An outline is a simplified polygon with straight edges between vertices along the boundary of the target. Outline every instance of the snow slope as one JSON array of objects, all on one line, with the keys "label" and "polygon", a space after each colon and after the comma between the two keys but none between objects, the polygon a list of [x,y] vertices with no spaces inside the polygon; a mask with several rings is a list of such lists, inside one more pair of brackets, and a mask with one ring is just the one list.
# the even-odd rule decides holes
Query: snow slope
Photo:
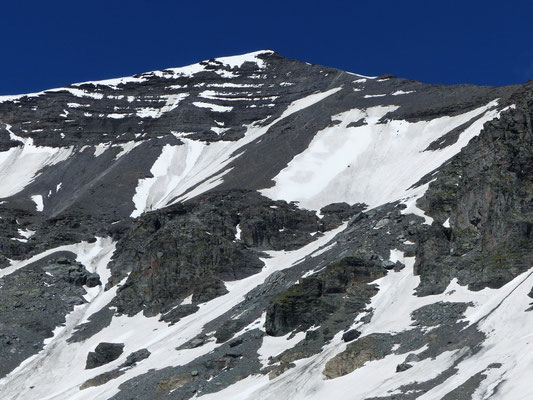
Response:
[{"label": "snow slope", "polygon": [[[501,111],[497,109],[497,99],[484,106],[469,112],[453,117],[442,117],[437,119],[412,123],[400,120],[389,120],[384,123],[380,120],[390,112],[396,110],[397,106],[376,106],[365,110],[355,109],[332,117],[332,122],[339,123],[317,133],[308,148],[302,153],[296,156],[273,180],[277,183],[271,188],[262,190],[262,194],[277,200],[298,201],[302,207],[317,210],[330,203],[342,201],[350,203],[361,202],[373,207],[409,196],[413,193],[409,189],[425,175],[437,168],[461,150],[472,138],[480,133],[484,123],[498,117]],[[471,119],[481,115],[481,117],[463,131],[455,144],[435,151],[426,150],[429,144]],[[349,127],[349,123],[355,123],[362,120],[366,123],[361,126]]]},{"label": "snow slope", "polygon": [[[533,366],[533,342],[530,335],[522,329],[533,321],[533,313],[522,313],[529,307],[527,293],[533,285],[533,271],[525,272],[500,289],[485,289],[476,293],[452,282],[443,294],[421,298],[413,295],[420,278],[413,275],[414,258],[404,258],[402,253],[394,252],[391,259],[404,261],[407,267],[401,272],[389,275],[376,281],[381,291],[372,299],[371,307],[375,309],[373,318],[369,324],[355,323],[353,327],[362,328],[362,335],[378,332],[399,332],[412,329],[410,314],[420,307],[440,301],[455,302],[471,302],[475,304],[466,311],[469,324],[478,324],[479,329],[489,335],[481,351],[459,363],[457,373],[440,385],[421,395],[418,399],[439,399],[477,373],[485,371],[491,363],[503,363],[502,367],[488,371],[489,377],[476,391],[473,399],[528,399],[533,397],[533,388],[528,384],[527,374]],[[448,369],[459,356],[464,354],[463,348],[453,352],[446,352],[434,359],[427,359],[417,363],[410,369],[400,374],[396,373],[396,366],[404,361],[406,355],[390,355],[381,360],[371,361],[350,374],[327,381],[322,374],[326,362],[346,347],[339,333],[319,355],[296,361],[296,367],[272,381],[265,375],[251,376],[220,392],[198,397],[202,399],[231,398],[235,400],[284,398],[297,399],[361,399],[380,396],[388,396],[404,385],[431,379]],[[522,311],[518,319],[516,313]]]},{"label": "snow slope", "polygon": [[249,126],[243,138],[237,141],[220,141],[210,144],[183,138],[184,144],[176,146],[168,145],[164,147],[160,156],[151,168],[152,177],[140,181],[133,199],[136,207],[131,216],[136,217],[145,211],[161,208],[174,203],[176,198],[182,201],[196,196],[218,185],[224,174],[229,171],[224,169],[234,160],[240,156],[239,151],[245,146],[266,134],[270,128],[285,118],[326,98],[337,92],[342,88],[334,88],[325,92],[315,93],[295,101],[289,105],[282,115],[266,126],[257,126],[253,124]]}]

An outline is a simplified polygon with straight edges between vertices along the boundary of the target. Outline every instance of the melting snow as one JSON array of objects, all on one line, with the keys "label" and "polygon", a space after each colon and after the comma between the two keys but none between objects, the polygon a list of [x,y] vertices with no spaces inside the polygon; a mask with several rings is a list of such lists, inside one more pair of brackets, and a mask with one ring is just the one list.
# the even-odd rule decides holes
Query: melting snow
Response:
[{"label": "melting snow", "polygon": [[19,235],[23,236],[24,238],[28,239],[34,235],[35,233],[35,231],[29,230],[24,230],[19,228],[18,231]]},{"label": "melting snow", "polygon": [[[276,200],[298,201],[302,207],[317,210],[330,203],[343,201],[352,204],[358,202],[365,203],[372,207],[418,194],[424,194],[419,188],[409,189],[425,175],[438,167],[455,154],[480,132],[484,123],[498,116],[501,111],[496,110],[497,100],[462,115],[412,123],[400,120],[393,120],[382,123],[381,120],[388,112],[396,110],[399,106],[379,106],[361,110],[355,109],[335,116],[331,119],[341,123],[316,133],[307,149],[295,157],[274,179],[276,183],[273,187],[260,191],[265,195]],[[430,143],[449,131],[479,115],[482,116],[463,132],[455,144],[435,151],[424,151]],[[366,124],[362,126],[348,127],[351,122],[359,121],[364,118]]]},{"label": "melting snow", "polygon": [[180,189],[185,190],[187,182],[185,179],[199,161],[199,158],[219,146],[215,143],[204,152],[206,145],[202,142],[181,138],[184,144],[179,146],[167,145],[164,146],[161,154],[152,167],[150,171],[153,177],[140,180],[133,198],[135,209],[130,216],[134,218],[139,216],[145,211],[163,207],[169,203],[176,195],[180,193]]},{"label": "melting snow", "polygon": [[0,152],[0,180],[2,184],[0,187],[0,198],[9,197],[21,191],[30,183],[34,180],[40,170],[47,166],[53,165],[65,160],[72,154],[74,148],[58,148],[35,146],[31,138],[24,138],[16,136],[11,130],[11,126],[6,125],[12,139],[23,142],[23,147],[14,147],[4,152]]},{"label": "melting snow", "polygon": [[38,212],[42,212],[44,208],[43,196],[41,195],[32,195],[31,198],[34,202],[36,205],[36,209]]},{"label": "melting snow", "polygon": [[406,94],[414,93],[414,91],[407,91],[399,90],[392,93],[393,97],[394,96]]},{"label": "melting snow", "polygon": [[228,112],[230,111],[234,108],[230,106],[225,106],[208,103],[202,102],[193,102],[192,104],[197,107],[210,109],[211,111],[218,112]]},{"label": "melting snow", "polygon": [[186,200],[215,187],[222,182],[223,176],[231,170],[225,167],[240,155],[239,151],[242,147],[264,135],[269,128],[284,118],[314,104],[335,93],[342,88],[338,87],[321,93],[315,93],[291,103],[281,116],[267,126],[260,126],[250,125],[244,137],[237,141],[219,141],[208,144],[184,138],[187,133],[176,134],[185,144],[176,146],[166,145],[163,149],[161,154],[152,167],[151,172],[153,177],[140,180],[133,198],[135,209],[131,215],[133,217],[138,217],[142,212],[163,207],[178,201]]},{"label": "melting snow", "polygon": [[236,241],[240,241],[241,239],[241,234],[242,230],[241,232],[240,224],[239,223],[236,227],[236,232],[235,239]]}]

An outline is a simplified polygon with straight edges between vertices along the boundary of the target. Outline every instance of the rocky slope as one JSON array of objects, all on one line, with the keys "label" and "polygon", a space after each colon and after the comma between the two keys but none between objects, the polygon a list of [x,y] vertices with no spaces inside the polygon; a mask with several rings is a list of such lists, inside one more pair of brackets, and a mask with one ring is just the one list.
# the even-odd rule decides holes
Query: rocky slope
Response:
[{"label": "rocky slope", "polygon": [[428,85],[391,76],[368,77],[287,59],[270,50],[108,81],[88,82],[28,95],[0,97],[0,391],[5,399],[188,399],[193,398],[290,399],[525,399],[533,397],[527,378],[533,359],[527,326],[533,319],[533,131],[533,85],[490,87]]}]

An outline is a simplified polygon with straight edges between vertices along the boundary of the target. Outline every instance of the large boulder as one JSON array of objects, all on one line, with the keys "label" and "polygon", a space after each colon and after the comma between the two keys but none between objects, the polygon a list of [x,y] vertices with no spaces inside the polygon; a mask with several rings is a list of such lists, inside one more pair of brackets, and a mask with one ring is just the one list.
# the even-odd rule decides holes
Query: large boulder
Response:
[{"label": "large boulder", "polygon": [[98,344],[94,352],[90,352],[87,357],[86,365],[86,369],[92,369],[109,363],[119,358],[122,353],[124,348],[124,344],[120,343],[113,343],[103,342]]}]

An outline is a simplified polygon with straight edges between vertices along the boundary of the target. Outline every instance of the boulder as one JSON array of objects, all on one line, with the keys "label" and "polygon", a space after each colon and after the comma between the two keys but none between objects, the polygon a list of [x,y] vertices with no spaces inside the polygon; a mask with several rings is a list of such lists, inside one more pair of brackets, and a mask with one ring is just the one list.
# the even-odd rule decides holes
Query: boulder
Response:
[{"label": "boulder", "polygon": [[124,348],[124,344],[120,343],[111,343],[103,342],[98,344],[94,352],[90,352],[87,357],[86,365],[86,369],[92,369],[109,363],[119,358],[122,353]]}]

